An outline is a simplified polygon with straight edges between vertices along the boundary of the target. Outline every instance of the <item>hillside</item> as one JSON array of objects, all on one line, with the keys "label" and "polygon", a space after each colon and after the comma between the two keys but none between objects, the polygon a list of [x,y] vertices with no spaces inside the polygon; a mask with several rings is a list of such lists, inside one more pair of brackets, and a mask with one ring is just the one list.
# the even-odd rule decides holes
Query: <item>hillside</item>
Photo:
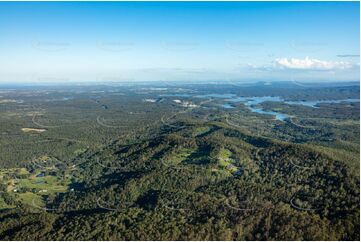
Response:
[{"label": "hillside", "polygon": [[[1,193],[4,202],[11,208],[1,210],[0,217],[1,221],[0,238],[10,240],[24,239],[33,240],[132,240],[357,240],[359,236],[359,179],[351,170],[347,161],[332,156],[327,152],[305,144],[296,144],[248,134],[230,125],[211,121],[161,127],[154,136],[129,142],[121,139],[113,140],[97,150],[82,150],[77,156],[62,163],[51,157],[44,161],[33,161],[27,165],[28,174],[23,174],[24,180],[43,172],[47,182],[55,192],[47,193],[39,200],[38,195],[32,196],[30,188],[20,176],[12,179],[27,190],[22,194]],[[57,177],[57,181],[52,181],[51,177]],[[4,176],[12,176],[10,171]]]}]

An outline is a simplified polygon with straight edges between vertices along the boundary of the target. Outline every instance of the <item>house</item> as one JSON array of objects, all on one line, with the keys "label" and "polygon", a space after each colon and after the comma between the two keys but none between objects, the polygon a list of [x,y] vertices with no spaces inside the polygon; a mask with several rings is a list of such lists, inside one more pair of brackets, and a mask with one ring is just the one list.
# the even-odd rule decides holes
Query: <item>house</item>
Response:
[{"label": "house", "polygon": [[45,175],[46,174],[42,172],[37,175],[35,176],[38,177],[44,177]]}]

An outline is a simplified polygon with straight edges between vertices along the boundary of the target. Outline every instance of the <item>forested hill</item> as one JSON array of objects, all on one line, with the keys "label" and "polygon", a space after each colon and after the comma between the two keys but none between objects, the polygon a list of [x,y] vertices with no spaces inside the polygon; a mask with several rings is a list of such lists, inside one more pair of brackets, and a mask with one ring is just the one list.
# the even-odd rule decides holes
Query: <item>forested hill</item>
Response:
[{"label": "forested hill", "polygon": [[[208,122],[200,124],[187,124],[163,128],[157,136],[127,144],[122,140],[116,140],[96,151],[87,151],[61,165],[55,164],[56,169],[51,171],[58,177],[71,177],[69,189],[54,196],[48,196],[47,202],[41,206],[30,206],[20,203],[13,209],[5,209],[1,211],[0,239],[5,240],[180,240],[359,240],[359,178],[352,173],[347,160],[335,158],[329,153],[301,144],[295,144],[249,135],[227,125],[215,122]],[[30,163],[28,169],[36,169]],[[12,200],[11,196],[4,199]]]}]

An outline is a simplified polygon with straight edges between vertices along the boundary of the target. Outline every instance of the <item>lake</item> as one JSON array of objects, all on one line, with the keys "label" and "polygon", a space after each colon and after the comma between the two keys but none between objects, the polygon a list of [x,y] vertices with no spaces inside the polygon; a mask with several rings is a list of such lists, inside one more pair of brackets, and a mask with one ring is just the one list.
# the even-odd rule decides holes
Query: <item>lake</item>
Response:
[{"label": "lake", "polygon": [[282,102],[291,105],[301,105],[314,108],[318,108],[317,105],[323,103],[331,103],[354,102],[359,102],[359,99],[351,99],[329,100],[325,100],[307,101],[301,100],[303,101],[287,101],[282,98],[278,96],[267,96],[255,97],[257,96],[249,97],[238,97],[233,94],[209,94],[205,95],[200,95],[194,96],[200,98],[218,98],[225,99],[228,103],[223,104],[222,107],[227,109],[234,108],[233,103],[241,102],[252,112],[266,115],[270,115],[274,116],[276,120],[283,121],[291,116],[283,113],[272,111],[267,111],[257,106],[257,105],[267,101],[278,102]]},{"label": "lake", "polygon": [[349,99],[329,100],[325,100],[307,101],[303,100],[299,101],[288,101],[278,96],[264,96],[256,97],[258,96],[246,97],[239,97],[234,94],[206,94],[202,95],[180,94],[173,95],[163,95],[166,96],[177,96],[184,97],[207,98],[211,98],[224,99],[227,103],[221,105],[221,107],[228,109],[235,108],[233,103],[242,103],[252,112],[266,115],[270,115],[274,116],[276,120],[283,121],[291,116],[289,115],[278,112],[272,111],[268,111],[256,106],[264,102],[270,101],[275,102],[282,102],[291,105],[301,105],[314,108],[318,108],[317,105],[324,103],[331,103],[354,102],[359,102],[359,99]]}]

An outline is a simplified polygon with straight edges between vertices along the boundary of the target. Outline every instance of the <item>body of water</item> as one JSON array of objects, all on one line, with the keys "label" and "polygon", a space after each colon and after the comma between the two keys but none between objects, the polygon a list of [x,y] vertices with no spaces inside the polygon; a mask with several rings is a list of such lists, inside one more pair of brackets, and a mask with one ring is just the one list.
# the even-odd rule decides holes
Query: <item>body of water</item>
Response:
[{"label": "body of water", "polygon": [[222,105],[223,108],[235,108],[231,103],[235,103],[239,102],[244,103],[247,108],[252,112],[266,115],[270,115],[274,116],[276,120],[284,121],[286,119],[290,117],[290,115],[279,112],[272,111],[268,111],[256,106],[264,102],[270,101],[275,102],[281,102],[292,105],[301,105],[314,108],[318,108],[317,105],[324,103],[331,103],[354,102],[359,102],[359,99],[352,99],[330,100],[303,101],[287,101],[280,97],[276,96],[249,97],[238,97],[233,94],[210,94],[206,95],[201,95],[195,96],[201,98],[219,98],[226,99],[227,102],[230,102]]},{"label": "body of water", "polygon": [[351,102],[358,102],[361,100],[357,99],[342,99],[340,100],[327,100],[309,101],[283,101],[286,103],[292,105],[302,105],[315,108],[319,108],[317,106],[318,104],[327,103],[334,103]]},{"label": "body of water", "polygon": [[267,111],[257,106],[264,102],[270,101],[275,102],[282,102],[291,105],[301,105],[314,108],[318,108],[317,105],[324,103],[331,103],[354,102],[359,102],[359,99],[349,99],[331,100],[327,100],[305,101],[304,100],[298,101],[287,101],[282,98],[278,96],[267,96],[255,97],[257,96],[249,97],[238,97],[234,94],[211,94],[199,95],[183,94],[173,95],[176,96],[191,97],[200,98],[211,98],[224,99],[227,103],[221,105],[223,108],[230,109],[235,107],[231,103],[242,103],[252,112],[266,115],[270,115],[274,116],[276,120],[284,121],[286,119],[290,117],[290,115],[278,112],[272,111]]}]

